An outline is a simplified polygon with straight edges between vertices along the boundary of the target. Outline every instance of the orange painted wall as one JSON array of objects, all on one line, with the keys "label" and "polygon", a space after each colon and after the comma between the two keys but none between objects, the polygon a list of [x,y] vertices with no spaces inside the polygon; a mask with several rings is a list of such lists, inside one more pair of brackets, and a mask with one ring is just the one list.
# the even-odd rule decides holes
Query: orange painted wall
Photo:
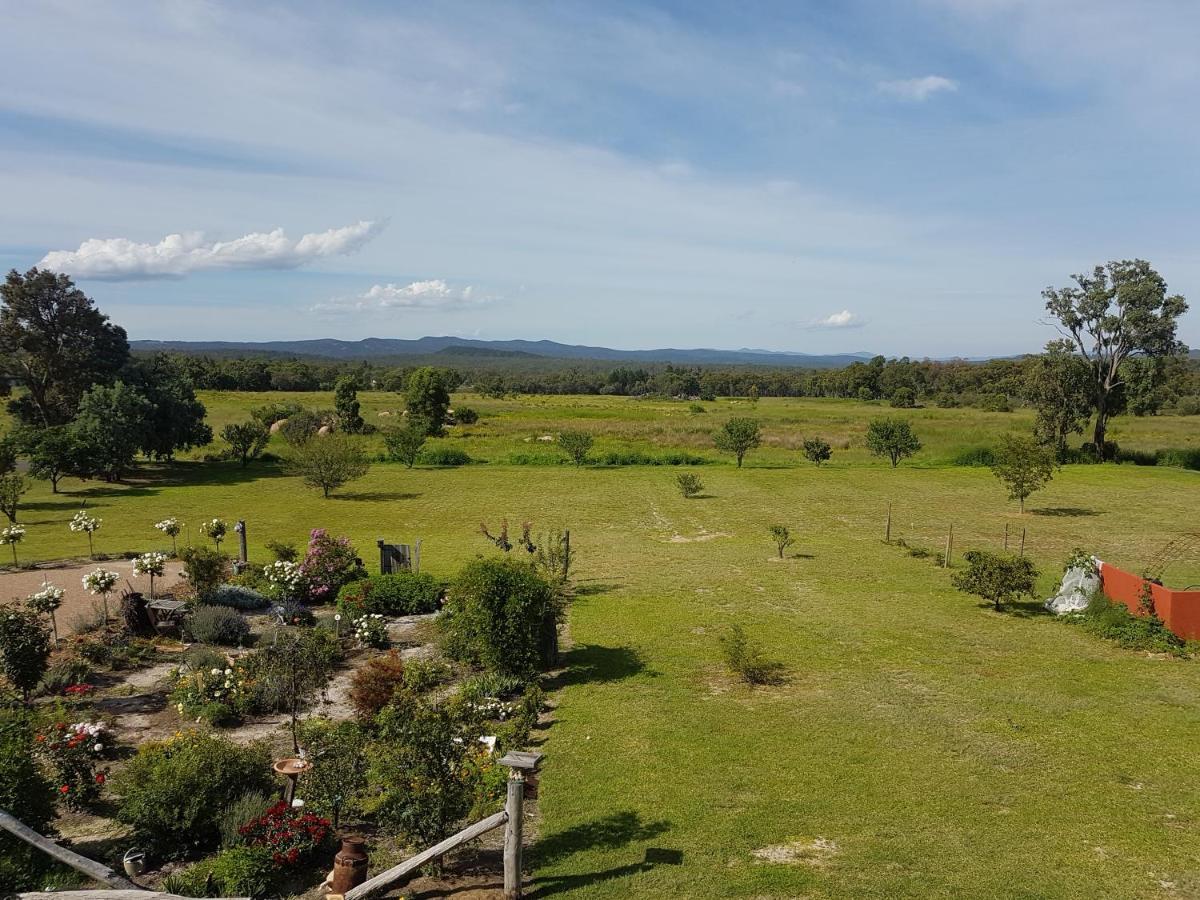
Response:
[{"label": "orange painted wall", "polygon": [[[1176,636],[1191,639],[1200,639],[1200,590],[1184,591],[1172,590],[1160,585],[1152,585],[1151,589],[1157,614]],[[1106,563],[1102,563],[1101,576],[1103,592],[1113,601],[1123,603],[1133,614],[1138,614],[1143,578]]]}]

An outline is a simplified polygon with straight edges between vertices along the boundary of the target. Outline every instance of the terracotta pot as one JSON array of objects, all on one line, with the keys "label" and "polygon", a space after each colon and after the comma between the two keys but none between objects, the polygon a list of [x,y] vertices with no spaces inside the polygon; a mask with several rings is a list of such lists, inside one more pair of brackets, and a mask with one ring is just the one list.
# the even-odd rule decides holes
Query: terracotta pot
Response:
[{"label": "terracotta pot", "polygon": [[364,882],[367,878],[368,856],[364,839],[357,835],[342,836],[342,844],[334,859],[331,893],[344,895],[351,889]]}]

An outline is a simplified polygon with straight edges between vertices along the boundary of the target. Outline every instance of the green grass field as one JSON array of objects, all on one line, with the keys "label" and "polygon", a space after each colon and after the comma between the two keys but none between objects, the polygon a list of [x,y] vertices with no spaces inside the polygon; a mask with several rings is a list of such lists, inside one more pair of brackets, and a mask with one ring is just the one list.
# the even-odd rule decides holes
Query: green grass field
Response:
[{"label": "green grass field", "polygon": [[[693,415],[686,404],[594,397],[465,401],[484,415],[478,425],[446,439],[487,463],[449,470],[382,465],[326,502],[271,464],[181,463],[148,471],[129,485],[67,483],[59,497],[40,484],[27,496],[24,560],[79,555],[87,542],[66,527],[81,498],[104,520],[96,549],[112,553],[162,546],[151,523],[172,514],[192,525],[212,516],[248,519],[252,556],[270,539],[301,543],[313,526],[349,534],[369,561],[375,539],[424,540],[423,568],[447,577],[474,554],[494,552],[476,532],[479,522],[532,520],[536,531],[568,526],[579,554],[567,673],[557,681],[555,722],[545,736],[534,897],[1164,897],[1200,896],[1200,794],[1195,790],[1200,678],[1196,662],[1125,651],[1026,606],[998,615],[951,588],[946,571],[882,542],[885,512],[893,504],[893,536],[940,551],[952,523],[956,549],[999,548],[1006,524],[1027,531],[1027,546],[1050,592],[1066,554],[1077,545],[1136,572],[1172,538],[1195,528],[1200,472],[1128,466],[1067,466],[1020,517],[988,470],[944,465],[960,451],[1028,425],[1028,415],[951,410],[907,411],[927,449],[896,471],[869,458],[861,444],[867,420],[887,408],[853,402],[762,400],[752,414],[764,421],[768,441],[739,471],[728,462],[695,468],[706,484],[702,499],[681,499],[670,467],[513,466],[499,462],[518,452],[553,452],[536,438],[568,426],[597,431],[597,449],[688,450],[720,461],[706,436],[725,416],[750,413],[749,405],[720,401]],[[722,664],[717,637],[734,622],[791,670],[787,684],[755,689],[731,681]],[[1126,447],[1196,446],[1194,418],[1120,419],[1113,435]],[[205,394],[215,429],[269,399],[262,395]],[[832,464],[817,469],[797,459],[800,439],[821,433],[836,446]],[[1168,584],[1200,583],[1200,561],[1193,552],[1167,569]],[[791,527],[799,542],[779,562],[766,528],[777,521]],[[363,394],[365,418],[399,406],[394,397]],[[764,862],[754,851],[793,844],[790,863]]]}]

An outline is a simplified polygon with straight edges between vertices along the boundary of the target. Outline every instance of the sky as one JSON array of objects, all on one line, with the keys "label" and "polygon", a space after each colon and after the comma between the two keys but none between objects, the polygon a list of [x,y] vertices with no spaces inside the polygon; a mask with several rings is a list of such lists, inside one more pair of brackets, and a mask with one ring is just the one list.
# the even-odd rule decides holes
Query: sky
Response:
[{"label": "sky", "polygon": [[[490,339],[546,339],[623,348],[706,347],[947,357],[1034,352],[1053,337],[1040,292],[1109,259],[1148,258],[1176,291],[1200,305],[1200,53],[1200,4],[1187,0],[822,0],[787,2],[268,3],[45,1],[5,6],[6,45],[0,61],[0,267],[66,271],[134,339],[254,340],[452,335]],[[1200,311],[1182,321],[1179,337],[1200,346]]]}]

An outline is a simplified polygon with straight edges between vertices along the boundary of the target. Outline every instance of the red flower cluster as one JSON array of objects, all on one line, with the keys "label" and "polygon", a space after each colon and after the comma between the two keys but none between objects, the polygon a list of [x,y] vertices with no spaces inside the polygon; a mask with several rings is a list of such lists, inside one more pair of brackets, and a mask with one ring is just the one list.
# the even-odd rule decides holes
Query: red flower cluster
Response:
[{"label": "red flower cluster", "polygon": [[294,865],[322,844],[330,832],[330,821],[310,813],[297,814],[286,803],[281,801],[270,808],[261,816],[241,827],[239,831],[249,845],[270,848],[275,866]]},{"label": "red flower cluster", "polygon": [[64,694],[71,696],[83,696],[88,694],[94,690],[93,686],[85,683],[77,683],[69,686],[64,689]]}]

